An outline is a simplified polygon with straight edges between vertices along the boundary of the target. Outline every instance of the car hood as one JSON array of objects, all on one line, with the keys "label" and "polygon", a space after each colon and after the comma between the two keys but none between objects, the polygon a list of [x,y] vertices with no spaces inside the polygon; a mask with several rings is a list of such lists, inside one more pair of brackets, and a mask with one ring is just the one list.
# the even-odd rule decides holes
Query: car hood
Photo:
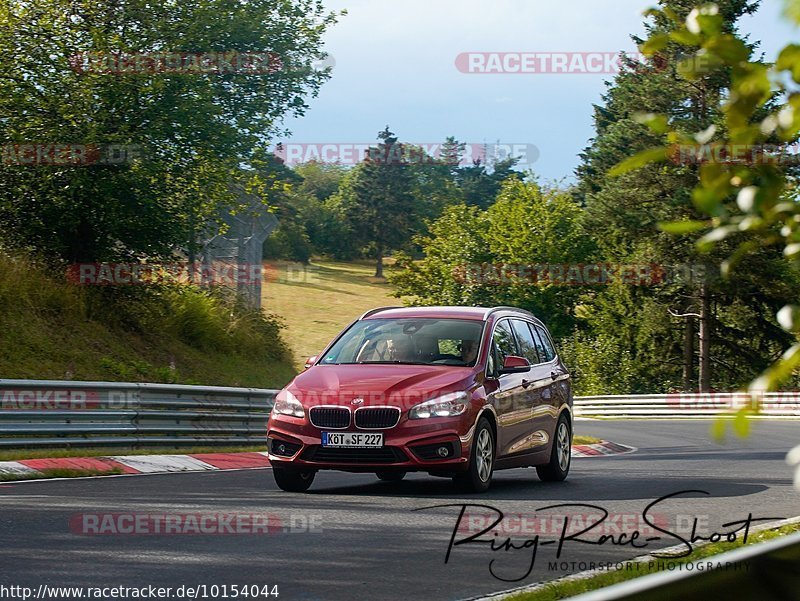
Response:
[{"label": "car hood", "polygon": [[324,404],[330,405],[351,404],[354,399],[362,399],[359,406],[382,405],[401,406],[407,408],[430,398],[437,393],[467,390],[473,382],[473,368],[447,366],[391,365],[317,365],[298,375],[286,388],[307,407]]}]

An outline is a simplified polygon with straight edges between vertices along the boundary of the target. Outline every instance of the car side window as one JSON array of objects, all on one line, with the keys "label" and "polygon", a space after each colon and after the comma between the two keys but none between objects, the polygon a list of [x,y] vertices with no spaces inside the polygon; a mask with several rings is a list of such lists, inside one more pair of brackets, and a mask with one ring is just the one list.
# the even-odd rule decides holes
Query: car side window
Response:
[{"label": "car side window", "polygon": [[531,365],[536,365],[544,362],[543,356],[540,357],[534,337],[529,328],[527,322],[520,320],[512,320],[512,324],[518,343],[519,349],[521,356],[527,359]]},{"label": "car side window", "polygon": [[499,357],[498,358],[501,367],[506,357],[519,355],[515,339],[510,326],[509,320],[502,320],[496,327],[494,332],[493,339],[497,348]]},{"label": "car side window", "polygon": [[553,345],[548,333],[544,329],[543,327],[537,325],[533,326],[544,350],[544,361],[549,362],[556,358],[556,354]]}]

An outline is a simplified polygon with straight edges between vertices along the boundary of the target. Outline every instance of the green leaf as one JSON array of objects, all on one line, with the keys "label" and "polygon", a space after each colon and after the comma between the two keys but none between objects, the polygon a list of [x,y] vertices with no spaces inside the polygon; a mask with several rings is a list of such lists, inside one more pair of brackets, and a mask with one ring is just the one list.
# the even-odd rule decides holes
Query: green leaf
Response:
[{"label": "green leaf", "polygon": [[640,49],[643,54],[650,56],[663,49],[666,47],[670,40],[670,35],[665,33],[663,34],[656,34],[652,36],[641,45]]},{"label": "green leaf", "polygon": [[800,24],[800,0],[785,0],[785,15],[796,23]]},{"label": "green leaf", "polygon": [[692,81],[699,79],[721,66],[723,62],[719,57],[704,50],[701,50],[691,56],[678,62],[676,69],[681,76],[686,79]]},{"label": "green leaf", "polygon": [[687,46],[698,46],[701,42],[701,36],[692,33],[685,29],[670,32],[670,36],[674,41]]},{"label": "green leaf", "polygon": [[715,37],[704,46],[708,51],[717,56],[729,65],[734,65],[749,59],[750,55],[750,51],[744,42],[733,35],[727,34]]},{"label": "green leaf", "polygon": [[638,123],[645,125],[654,132],[658,134],[666,133],[669,129],[669,123],[666,115],[649,113],[636,113],[633,118]]},{"label": "green leaf", "polygon": [[733,422],[733,429],[739,437],[744,438],[748,437],[750,433],[750,420],[748,419],[750,410],[746,406],[737,412]]},{"label": "green leaf", "polygon": [[781,51],[775,65],[778,70],[786,70],[791,72],[794,81],[800,83],[800,45],[794,44],[790,44]]},{"label": "green leaf", "polygon": [[663,222],[658,224],[658,228],[662,231],[671,234],[680,235],[697,232],[707,228],[710,225],[706,222],[700,221],[680,221],[676,222]]},{"label": "green leaf", "polygon": [[615,177],[633,171],[651,163],[662,162],[667,160],[667,147],[658,147],[643,151],[621,162],[609,171],[610,177]]}]

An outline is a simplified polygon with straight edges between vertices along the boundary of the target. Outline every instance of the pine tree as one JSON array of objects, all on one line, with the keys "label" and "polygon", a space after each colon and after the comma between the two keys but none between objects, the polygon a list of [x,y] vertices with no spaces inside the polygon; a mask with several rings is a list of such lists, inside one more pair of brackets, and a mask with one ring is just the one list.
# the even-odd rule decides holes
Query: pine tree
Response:
[{"label": "pine tree", "polygon": [[[635,356],[639,370],[632,385],[651,392],[655,381],[664,389],[676,388],[709,390],[712,386],[738,386],[767,365],[787,340],[770,316],[781,306],[776,287],[797,289],[798,282],[780,263],[780,256],[764,251],[752,257],[729,282],[713,277],[728,249],[720,247],[713,255],[699,255],[692,241],[658,231],[658,223],[699,218],[691,202],[691,193],[698,181],[698,166],[686,164],[653,164],[617,178],[608,172],[625,158],[666,142],[660,132],[639,122],[636,113],[649,112],[667,115],[673,128],[691,133],[721,126],[720,100],[726,92],[726,73],[710,67],[695,80],[680,77],[683,57],[679,46],[670,44],[655,58],[642,64],[628,59],[627,68],[615,78],[594,114],[596,135],[582,156],[575,196],[587,210],[587,228],[597,240],[597,260],[625,264],[694,265],[698,267],[671,285],[652,287],[614,286],[588,298],[586,316],[591,337],[613,340],[616,347]],[[724,0],[717,3],[727,31],[737,36],[736,23],[742,16],[756,11],[759,3],[745,0]],[[684,19],[696,3],[692,0],[662,0],[658,3]],[[648,37],[667,31],[668,24],[659,18],[646,24]],[[700,366],[696,385],[694,364],[696,355]],[[633,38],[638,45],[644,40]]]},{"label": "pine tree", "polygon": [[409,240],[414,232],[415,218],[415,199],[412,193],[413,179],[405,147],[387,127],[377,135],[381,141],[376,147],[370,148],[365,159],[358,169],[353,188],[353,203],[349,208],[351,221],[357,234],[361,237],[365,245],[369,244],[376,262],[375,277],[383,278],[384,258],[389,251],[396,249]]}]

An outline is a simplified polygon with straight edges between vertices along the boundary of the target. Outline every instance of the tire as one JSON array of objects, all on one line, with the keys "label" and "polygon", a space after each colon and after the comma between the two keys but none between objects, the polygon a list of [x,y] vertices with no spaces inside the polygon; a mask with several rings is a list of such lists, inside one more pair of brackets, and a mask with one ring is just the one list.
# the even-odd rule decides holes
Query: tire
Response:
[{"label": "tire", "polygon": [[459,487],[469,492],[478,493],[486,492],[490,487],[494,468],[495,450],[495,437],[490,424],[485,418],[480,418],[476,427],[468,470],[464,473],[456,476],[454,480]]},{"label": "tire", "polygon": [[382,481],[387,482],[398,482],[403,480],[407,473],[406,471],[388,470],[377,471],[376,474],[377,478]]},{"label": "tire", "polygon": [[306,492],[310,487],[313,482],[315,476],[315,472],[309,470],[305,471],[288,468],[281,468],[273,467],[273,474],[275,481],[279,488],[288,492]]},{"label": "tire", "polygon": [[563,413],[559,418],[556,426],[549,463],[535,467],[540,480],[547,482],[558,482],[566,479],[571,465],[571,454],[572,432],[571,426],[568,418]]}]

